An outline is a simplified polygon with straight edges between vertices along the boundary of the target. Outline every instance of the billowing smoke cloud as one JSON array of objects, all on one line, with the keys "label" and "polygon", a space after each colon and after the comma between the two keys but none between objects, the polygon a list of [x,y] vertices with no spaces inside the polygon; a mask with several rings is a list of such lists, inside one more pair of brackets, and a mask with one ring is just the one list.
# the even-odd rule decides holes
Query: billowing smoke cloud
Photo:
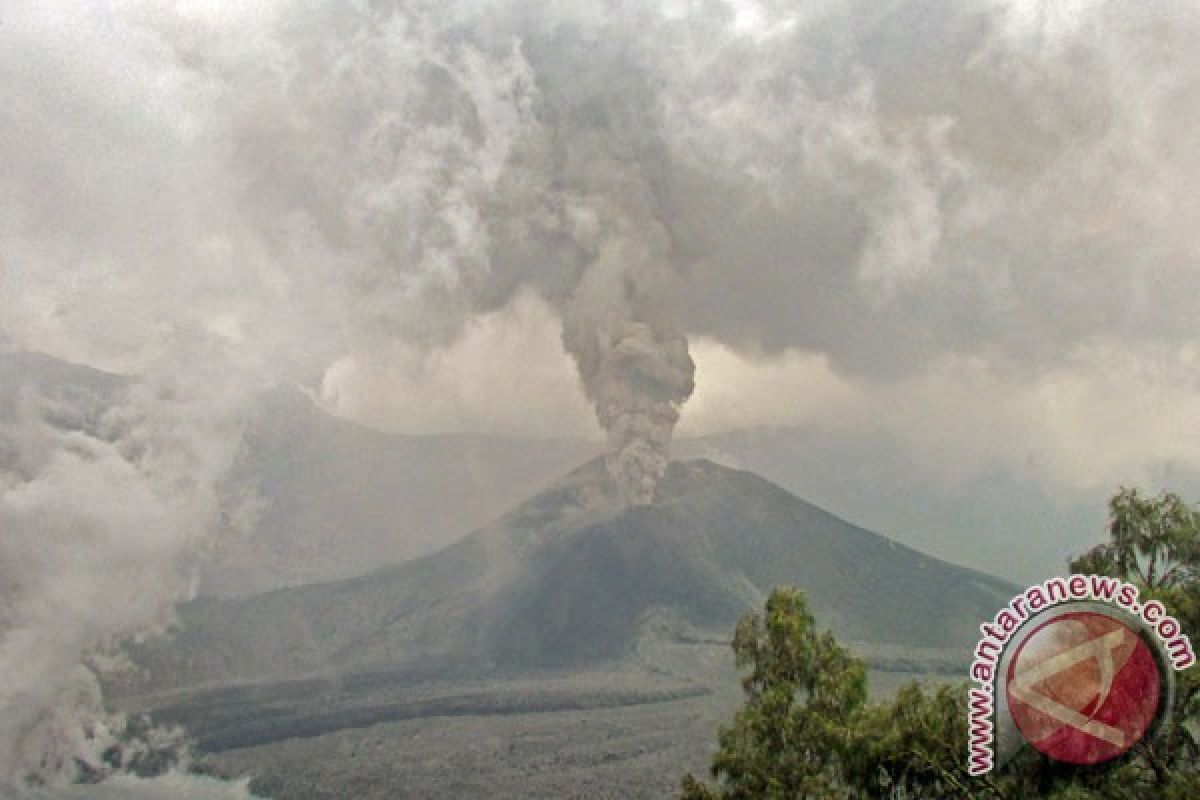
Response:
[{"label": "billowing smoke cloud", "polygon": [[246,781],[229,782],[210,778],[186,775],[177,772],[151,777],[140,777],[128,774],[116,775],[101,783],[78,785],[50,790],[45,789],[29,791],[27,800],[158,800],[162,798],[173,800],[255,800],[255,796],[249,792]]},{"label": "billowing smoke cloud", "polygon": [[0,71],[21,124],[4,141],[0,189],[7,284],[0,298],[5,349],[38,351],[136,375],[126,390],[96,399],[23,386],[3,433],[0,515],[0,784],[5,791],[63,786],[136,768],[137,754],[167,742],[180,751],[166,760],[186,764],[184,743],[168,732],[143,731],[105,708],[97,674],[121,666],[107,655],[115,642],[166,628],[174,605],[194,593],[197,564],[232,529],[253,527],[253,494],[224,484],[239,453],[242,422],[259,392],[280,382],[312,385],[341,358],[399,340],[436,345],[454,335],[471,313],[503,303],[521,286],[536,286],[566,317],[563,335],[614,448],[609,464],[629,501],[646,502],[665,466],[670,432],[692,383],[692,366],[668,299],[675,276],[667,233],[656,220],[657,198],[637,160],[627,164],[623,149],[641,144],[624,135],[617,120],[589,120],[588,110],[542,101],[518,35],[465,8],[390,10],[285,3],[247,11],[134,3],[117,7],[48,9],[29,3],[6,15]]},{"label": "billowing smoke cloud", "polygon": [[680,407],[694,389],[694,366],[671,305],[675,275],[668,234],[660,222],[654,196],[644,177],[612,150],[625,143],[610,130],[568,130],[560,133],[567,156],[554,174],[566,185],[557,198],[571,239],[578,251],[582,275],[565,303],[563,341],[578,366],[584,388],[608,439],[607,467],[627,503],[649,504],[669,461],[669,445]]},{"label": "billowing smoke cloud", "polygon": [[645,322],[637,312],[639,282],[628,270],[647,270],[645,256],[616,249],[600,255],[574,297],[564,334],[565,345],[575,355],[585,387],[595,405],[597,416],[608,437],[607,467],[626,501],[635,504],[652,503],[656,484],[666,471],[672,432],[679,416],[679,406],[692,394],[694,366],[683,337],[663,329],[659,319],[649,314]]},{"label": "billowing smoke cloud", "polygon": [[[472,307],[486,265],[487,233],[477,216],[527,112],[521,58],[510,37],[488,49],[457,40],[453,19],[398,13],[372,17],[359,8],[277,6],[244,11],[131,4],[53,8],[21,2],[7,8],[0,36],[0,80],[13,89],[0,155],[0,236],[5,256],[0,316],[10,394],[0,433],[0,794],[66,793],[73,783],[117,776],[113,796],[244,796],[246,787],[188,778],[186,736],[141,725],[105,708],[100,679],[123,664],[111,648],[125,637],[155,633],[170,624],[173,606],[195,593],[197,567],[225,534],[253,528],[254,491],[225,482],[238,457],[243,423],[259,392],[279,383],[312,385],[341,354],[398,336],[438,340],[455,330]],[[39,380],[40,365],[24,349],[136,375],[124,387],[98,386],[94,393]],[[164,778],[136,782],[122,773],[171,770]]]},{"label": "billowing smoke cloud", "polygon": [[[11,792],[21,786],[57,786],[82,777],[96,779],[120,769],[145,767],[154,759],[158,770],[186,760],[186,739],[176,733],[145,727],[105,709],[93,666],[117,663],[106,657],[109,647],[125,636],[166,627],[174,604],[189,597],[194,587],[194,571],[213,533],[244,520],[239,493],[221,491],[221,478],[233,463],[239,445],[236,410],[244,404],[244,382],[235,380],[226,362],[201,352],[175,352],[167,372],[153,371],[125,389],[108,386],[108,396],[74,392],[56,396],[53,387],[26,386],[0,432],[0,451],[7,456],[0,468],[0,738],[0,791]],[[179,370],[175,357],[191,364],[187,373]]]}]

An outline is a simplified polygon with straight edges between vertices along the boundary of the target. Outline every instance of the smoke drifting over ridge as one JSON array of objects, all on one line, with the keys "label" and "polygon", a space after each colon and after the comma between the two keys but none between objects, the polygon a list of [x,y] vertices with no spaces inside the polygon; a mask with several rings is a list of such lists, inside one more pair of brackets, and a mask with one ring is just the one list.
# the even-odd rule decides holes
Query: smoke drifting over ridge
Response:
[{"label": "smoke drifting over ridge", "polygon": [[[20,389],[19,413],[4,423],[0,476],[0,788],[56,787],[126,769],[125,756],[148,746],[128,739],[127,721],[106,711],[94,672],[121,667],[105,655],[113,642],[166,627],[174,605],[194,592],[196,565],[221,536],[253,525],[253,499],[223,484],[238,455],[241,422],[259,392],[281,382],[313,385],[343,354],[368,351],[394,340],[445,342],[473,312],[505,303],[523,285],[542,292],[568,319],[563,335],[614,445],[611,469],[630,501],[646,501],[663,469],[677,406],[690,393],[692,365],[667,309],[672,273],[665,234],[653,218],[653,194],[636,168],[624,164],[623,136],[604,120],[556,122],[541,98],[515,31],[492,31],[486,14],[462,17],[466,8],[378,10],[330,4],[230,11],[139,4],[51,10],[30,2],[6,16],[0,70],[24,124],[5,137],[1,228],[13,290],[0,293],[5,347],[38,351],[138,375],[129,394],[89,402]],[[521,257],[506,269],[494,235]]]},{"label": "smoke drifting over ridge", "polygon": [[238,441],[236,410],[245,402],[243,382],[230,391],[221,380],[234,375],[222,360],[215,375],[203,352],[176,352],[191,365],[191,373],[150,371],[118,397],[103,390],[56,396],[27,387],[0,425],[0,450],[6,453],[0,475],[0,709],[0,790],[10,793],[27,784],[45,787],[66,784],[82,774],[98,777],[134,764],[152,750],[162,751],[168,761],[187,762],[185,738],[171,731],[140,728],[123,716],[107,712],[93,668],[121,666],[110,659],[110,645],[129,635],[163,629],[170,622],[173,604],[191,597],[195,568],[215,531],[249,523],[245,494],[222,490],[221,479],[235,459]]},{"label": "smoke drifting over ridge", "polygon": [[[694,373],[684,332],[769,352],[826,353],[832,375],[854,374],[890,414],[875,382],[913,378],[904,429],[921,442],[943,442],[945,383],[973,410],[996,382],[1035,389],[1004,408],[1018,432],[1066,386],[1102,386],[1086,378],[1166,363],[1148,378],[1172,404],[1200,393],[1179,376],[1196,374],[1194,192],[1200,161],[1179,143],[1194,139],[1197,12],[1188,4],[1012,2],[773,2],[706,0],[609,4],[518,2],[35,3],[7,2],[0,34],[0,75],[6,94],[0,150],[0,344],[141,376],[135,391],[95,414],[73,397],[25,396],[0,438],[0,787],[69,781],[119,735],[122,722],[106,714],[93,677],[106,641],[162,627],[174,602],[191,594],[195,563],[226,534],[252,526],[254,502],[222,483],[239,450],[241,421],[259,390],[280,383],[325,387],[346,363],[371,363],[399,346],[428,352],[452,339],[467,321],[534,293],[562,319],[562,338],[610,443],[610,466],[631,503],[649,500]],[[1031,435],[978,445],[983,424],[962,424],[963,450],[1024,464],[1054,436]],[[1101,437],[1065,419],[1059,455],[1110,437],[1128,407],[1116,405]],[[1196,447],[1165,424],[1152,440],[1193,459]],[[1130,436],[1129,452],[1114,455],[1113,474],[1145,458],[1142,437]],[[495,373],[522,380],[521,363]]]},{"label": "smoke drifting over ridge", "polygon": [[[401,334],[443,335],[419,310],[436,298],[459,298],[458,320],[471,306],[468,285],[481,268],[481,235],[472,210],[505,161],[506,132],[525,111],[510,86],[522,73],[511,42],[494,54],[451,44],[437,26],[398,16],[369,34],[335,25],[348,13],[330,8],[238,15],[139,4],[49,9],[33,3],[7,8],[0,39],[0,72],[21,125],[5,129],[0,201],[5,260],[0,322],[7,349],[38,351],[138,375],[130,392],[107,397],[44,394],[17,373],[16,399],[0,433],[0,791],[53,793],[84,775],[93,780],[129,768],[150,743],[123,718],[106,710],[94,673],[122,667],[107,656],[111,643],[169,625],[173,605],[194,593],[196,567],[221,537],[253,526],[253,493],[223,483],[239,451],[242,421],[260,391],[279,383],[311,384],[343,352]],[[192,779],[180,776],[123,785],[139,795],[184,796]],[[194,785],[195,795],[244,796],[244,785],[215,788]],[[356,103],[371,108],[365,131],[351,118]],[[327,34],[340,52],[319,54]]]}]

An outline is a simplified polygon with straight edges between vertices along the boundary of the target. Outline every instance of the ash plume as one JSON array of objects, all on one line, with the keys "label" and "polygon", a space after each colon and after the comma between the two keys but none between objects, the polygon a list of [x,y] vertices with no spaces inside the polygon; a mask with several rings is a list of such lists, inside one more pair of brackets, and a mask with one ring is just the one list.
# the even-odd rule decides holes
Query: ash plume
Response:
[{"label": "ash plume", "polygon": [[679,281],[659,200],[639,160],[649,158],[612,123],[629,112],[617,103],[602,116],[603,124],[568,125],[556,134],[565,153],[559,162],[542,166],[560,189],[547,195],[546,203],[557,210],[560,227],[553,232],[566,235],[574,247],[578,282],[562,303],[564,345],[575,361],[586,394],[607,437],[606,465],[624,500],[631,504],[649,504],[669,461],[669,446],[680,408],[693,392],[695,367],[678,327],[673,302]]},{"label": "ash plume", "polygon": [[[607,439],[606,466],[625,503],[650,504],[669,461],[669,447],[680,409],[693,392],[695,368],[680,323],[681,258],[673,246],[669,204],[671,180],[667,173],[663,122],[649,96],[646,71],[631,67],[619,39],[605,45],[554,30],[530,58],[547,80],[535,105],[535,122],[517,148],[500,187],[506,208],[494,225],[498,261],[523,261],[531,284],[541,287],[561,313],[563,346],[574,360],[586,396]],[[588,46],[595,74],[564,93],[554,77]],[[561,274],[539,271],[537,264],[555,265]]]},{"label": "ash plume", "polygon": [[646,273],[651,255],[614,245],[599,256],[573,295],[564,324],[564,343],[577,362],[585,390],[594,404],[598,420],[607,434],[608,450],[606,464],[626,503],[647,505],[654,500],[655,487],[667,469],[672,433],[682,404],[694,390],[694,364],[688,352],[686,339],[665,326],[661,320],[639,308],[639,285],[635,276]]}]

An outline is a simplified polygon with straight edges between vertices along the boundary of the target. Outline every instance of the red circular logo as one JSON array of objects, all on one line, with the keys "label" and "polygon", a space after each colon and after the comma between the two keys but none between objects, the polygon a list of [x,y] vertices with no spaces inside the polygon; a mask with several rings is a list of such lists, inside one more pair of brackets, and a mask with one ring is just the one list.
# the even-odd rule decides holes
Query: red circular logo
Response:
[{"label": "red circular logo", "polygon": [[1009,710],[1019,731],[1032,746],[1053,759],[1076,764],[1098,764],[1125,753],[1145,735],[1157,715],[1160,695],[1160,669],[1148,646],[1137,633],[1120,620],[1100,612],[1084,611],[1062,614],[1038,626],[1018,647],[1008,667],[1006,689]]}]

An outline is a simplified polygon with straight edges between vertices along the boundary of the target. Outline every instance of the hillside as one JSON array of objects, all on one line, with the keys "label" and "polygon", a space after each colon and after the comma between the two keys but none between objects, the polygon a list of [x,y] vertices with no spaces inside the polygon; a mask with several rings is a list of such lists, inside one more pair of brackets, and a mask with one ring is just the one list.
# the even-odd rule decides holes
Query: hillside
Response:
[{"label": "hillside", "polygon": [[484,676],[600,665],[628,658],[648,619],[668,620],[675,636],[726,635],[739,614],[756,606],[774,585],[795,584],[809,592],[817,618],[850,642],[904,649],[933,649],[966,657],[979,625],[1010,597],[1014,588],[997,579],[932,558],[832,516],[755,475],[703,461],[673,463],[653,506],[626,508],[617,504],[600,460],[582,466],[494,523],[438,553],[350,580],[286,589],[246,598],[198,601],[180,609],[181,628],[172,636],[135,646],[133,656],[155,677],[146,690],[314,675],[400,671],[410,675]]},{"label": "hillside", "polygon": [[[252,537],[226,537],[215,553],[217,562],[204,565],[200,591],[210,595],[250,594],[280,587],[348,577],[437,550],[484,525],[596,450],[595,443],[569,439],[535,439],[486,435],[409,435],[385,433],[331,416],[296,389],[280,388],[258,397],[246,420],[243,452],[230,482],[239,488],[251,487],[262,502]],[[41,413],[53,424],[69,429],[93,429],[102,414],[122,399],[132,379],[30,352],[0,352],[0,425],[11,423],[21,413]],[[0,470],[14,461],[0,440]]]},{"label": "hillside", "polygon": [[220,595],[256,593],[278,587],[339,579],[436,551],[496,518],[553,478],[596,451],[595,443],[568,439],[535,440],[498,436],[457,434],[407,435],[385,433],[331,416],[298,391],[280,389],[263,396],[247,426],[244,455],[234,479],[252,485],[266,502],[253,536],[223,548],[221,561],[205,571],[204,593]]}]

